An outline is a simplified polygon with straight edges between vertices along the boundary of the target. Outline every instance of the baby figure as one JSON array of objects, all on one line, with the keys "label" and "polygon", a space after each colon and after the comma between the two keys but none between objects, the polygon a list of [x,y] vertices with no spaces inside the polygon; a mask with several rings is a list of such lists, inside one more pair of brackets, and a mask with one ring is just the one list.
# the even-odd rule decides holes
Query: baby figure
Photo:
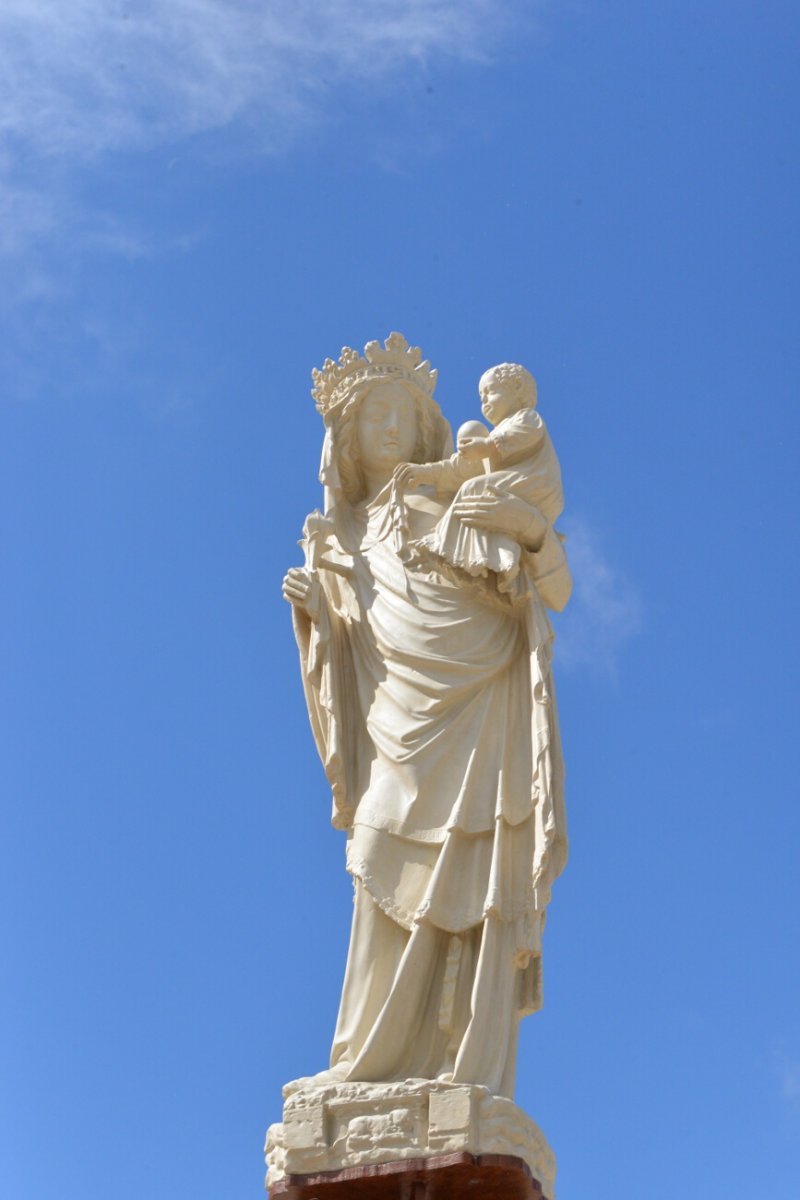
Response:
[{"label": "baby figure", "polygon": [[[455,492],[455,501],[469,497],[515,496],[538,509],[549,525],[543,545],[534,557],[539,561],[533,575],[551,576],[556,588],[539,587],[548,606],[562,608],[569,594],[569,574],[560,540],[552,526],[564,507],[560,466],[544,422],[536,410],[538,388],[532,375],[521,365],[504,363],[489,369],[478,381],[482,412],[493,427],[491,433],[478,421],[469,421],[458,430],[457,453],[442,462],[408,466],[398,473],[398,481],[409,487],[430,483],[439,492]],[[453,567],[477,577],[495,573],[499,591],[514,594],[519,588],[520,544],[508,534],[468,526],[454,514],[452,505],[430,534],[417,544],[425,556],[439,561],[440,567]]]}]

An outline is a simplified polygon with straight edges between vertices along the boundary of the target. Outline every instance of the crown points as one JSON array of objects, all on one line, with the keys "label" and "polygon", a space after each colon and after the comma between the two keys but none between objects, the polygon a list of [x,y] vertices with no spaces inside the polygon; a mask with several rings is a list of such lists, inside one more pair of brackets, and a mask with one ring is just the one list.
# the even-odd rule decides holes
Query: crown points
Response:
[{"label": "crown points", "polygon": [[410,346],[406,338],[398,332],[391,332],[382,347],[378,341],[371,341],[365,346],[363,358],[356,350],[343,346],[338,363],[327,357],[321,369],[312,369],[313,386],[311,393],[321,414],[325,417],[346,402],[357,385],[382,378],[404,380],[432,397],[438,375],[427,360],[423,362],[420,348]]}]

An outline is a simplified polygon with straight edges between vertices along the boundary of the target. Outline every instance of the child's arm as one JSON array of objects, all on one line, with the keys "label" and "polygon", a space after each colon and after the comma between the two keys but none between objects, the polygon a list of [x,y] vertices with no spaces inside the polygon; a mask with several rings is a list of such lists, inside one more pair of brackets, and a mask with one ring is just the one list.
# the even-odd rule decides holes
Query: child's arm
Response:
[{"label": "child's arm", "polygon": [[484,473],[481,458],[468,459],[462,455],[460,451],[448,459],[438,462],[422,464],[403,464],[395,469],[394,477],[399,486],[409,489],[413,489],[423,485],[433,486],[438,492],[456,492],[460,484],[469,478]]},{"label": "child's arm", "polygon": [[[483,459],[488,459],[492,466],[496,465],[500,460],[495,444],[490,435],[486,437],[470,437],[459,440],[457,457],[464,463],[482,465]],[[475,470],[470,470],[468,475],[464,475],[465,478],[482,472]]]},{"label": "child's arm", "polygon": [[537,412],[528,409],[514,415],[499,423],[489,436],[488,441],[492,448],[492,465],[499,465],[511,457],[518,459],[527,454],[531,454],[541,447],[547,436],[545,424]]},{"label": "child's arm", "polygon": [[395,468],[394,475],[394,480],[401,488],[414,489],[422,485],[430,485],[438,488],[447,462],[433,462],[435,463],[418,464],[410,463],[402,464]]}]

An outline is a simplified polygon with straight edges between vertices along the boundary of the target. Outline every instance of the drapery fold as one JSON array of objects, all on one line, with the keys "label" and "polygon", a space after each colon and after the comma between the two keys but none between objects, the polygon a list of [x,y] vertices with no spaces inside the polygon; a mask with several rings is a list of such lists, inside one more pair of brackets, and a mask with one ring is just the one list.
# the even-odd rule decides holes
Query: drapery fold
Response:
[{"label": "drapery fold", "polygon": [[[511,1095],[517,1018],[541,1005],[541,931],[552,882],[566,858],[562,760],[551,673],[552,631],[534,585],[525,606],[488,604],[480,587],[412,568],[399,549],[388,487],[368,509],[338,513],[337,538],[348,572],[321,571],[322,599],[317,622],[295,610],[295,623],[312,730],[333,791],[333,824],[348,831],[347,866],[355,881],[356,903],[349,957],[332,1060],[338,1077],[375,1080],[443,1076],[484,1083],[500,1094]],[[425,495],[410,498],[406,518],[421,537],[442,516],[443,504]]]}]

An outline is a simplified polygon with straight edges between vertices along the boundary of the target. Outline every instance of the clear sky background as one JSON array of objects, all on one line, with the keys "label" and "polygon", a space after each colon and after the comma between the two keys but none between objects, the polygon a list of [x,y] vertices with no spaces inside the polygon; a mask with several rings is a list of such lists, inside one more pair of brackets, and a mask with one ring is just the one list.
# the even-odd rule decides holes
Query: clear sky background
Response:
[{"label": "clear sky background", "polygon": [[351,890],[304,707],[288,611],[278,593],[306,512],[317,505],[321,426],[308,393],[312,366],[398,328],[440,369],[439,401],[454,424],[478,415],[477,377],[499,359],[530,366],[564,471],[575,597],[558,624],[557,679],[567,758],[571,860],[554,893],[545,945],[545,1011],[524,1022],[517,1099],[539,1122],[560,1157],[559,1200],[796,1200],[800,1194],[800,1036],[797,680],[798,272],[798,6],[791,0],[707,0],[505,3],[500,0],[4,0],[0,9],[0,419],[2,840],[0,844],[0,1193],[5,1200],[247,1200],[261,1195],[263,1130],[280,1116],[282,1082],[326,1066],[347,942]]}]

